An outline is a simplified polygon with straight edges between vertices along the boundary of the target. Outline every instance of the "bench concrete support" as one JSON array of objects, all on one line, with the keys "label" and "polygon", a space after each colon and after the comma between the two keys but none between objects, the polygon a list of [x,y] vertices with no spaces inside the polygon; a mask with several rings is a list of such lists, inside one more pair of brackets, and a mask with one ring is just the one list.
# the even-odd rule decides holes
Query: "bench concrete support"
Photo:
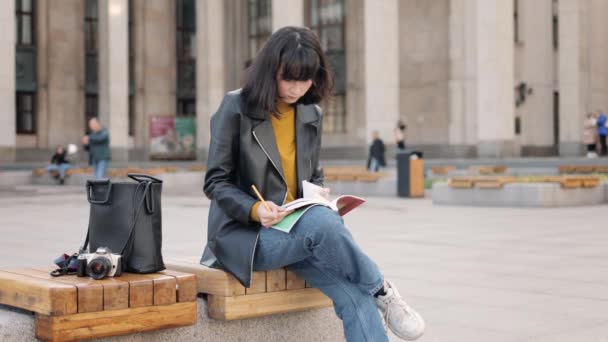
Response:
[{"label": "bench concrete support", "polygon": [[[198,308],[197,320],[195,325],[151,332],[144,332],[125,336],[101,338],[96,341],[111,342],[163,342],[167,341],[194,342],[209,342],[272,341],[295,341],[302,342],[331,341],[344,342],[343,330],[341,322],[336,316],[333,308],[329,308],[232,321],[215,320],[208,316],[207,301],[200,297],[197,302]],[[0,305],[0,341],[8,342],[36,341],[34,330],[35,324],[35,316],[32,312]]]},{"label": "bench concrete support", "polygon": [[447,183],[441,182],[433,184],[432,198],[434,204],[453,205],[484,206],[527,207],[557,207],[591,205],[598,205],[606,202],[608,198],[608,188],[604,185],[588,188],[565,188],[555,183],[516,183],[506,184],[501,188],[486,189],[482,188],[452,188]]}]

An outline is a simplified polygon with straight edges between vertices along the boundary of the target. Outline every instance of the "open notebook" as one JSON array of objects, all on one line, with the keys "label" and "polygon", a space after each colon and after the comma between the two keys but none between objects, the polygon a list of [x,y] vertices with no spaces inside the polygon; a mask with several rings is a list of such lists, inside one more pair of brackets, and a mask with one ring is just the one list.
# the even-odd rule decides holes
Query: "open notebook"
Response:
[{"label": "open notebook", "polygon": [[285,217],[283,220],[271,227],[284,232],[289,233],[298,220],[305,214],[307,210],[314,206],[321,205],[325,206],[337,212],[341,216],[345,216],[344,215],[365,202],[365,200],[359,197],[350,195],[343,195],[338,197],[332,201],[323,198],[320,194],[322,188],[307,181],[303,181],[302,184],[303,194],[303,198],[298,199],[283,205],[282,208],[289,211],[294,209],[294,212]]}]

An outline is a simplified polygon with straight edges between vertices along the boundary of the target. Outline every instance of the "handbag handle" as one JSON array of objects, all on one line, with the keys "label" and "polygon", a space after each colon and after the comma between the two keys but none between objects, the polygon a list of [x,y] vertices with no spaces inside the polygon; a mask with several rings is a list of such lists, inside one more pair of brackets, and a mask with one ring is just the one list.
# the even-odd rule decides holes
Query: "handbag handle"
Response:
[{"label": "handbag handle", "polygon": [[[109,201],[112,187],[112,184],[109,179],[104,179],[106,180],[87,180],[86,186],[87,188],[87,198],[89,203],[96,204],[104,204],[108,202]],[[101,200],[96,200],[92,199],[92,190],[95,185],[108,185],[108,188],[106,194],[105,199]]]},{"label": "handbag handle", "polygon": [[129,173],[128,176],[130,178],[136,181],[141,183],[142,182],[149,181],[153,183],[162,183],[162,180],[159,179],[148,175],[142,174],[133,173]]}]

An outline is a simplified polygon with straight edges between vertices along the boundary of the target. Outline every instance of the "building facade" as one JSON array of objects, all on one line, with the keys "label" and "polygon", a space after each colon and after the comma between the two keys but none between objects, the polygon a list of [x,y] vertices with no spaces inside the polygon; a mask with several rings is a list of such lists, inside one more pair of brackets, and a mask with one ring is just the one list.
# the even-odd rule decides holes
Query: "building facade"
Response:
[{"label": "building facade", "polygon": [[406,145],[424,151],[427,157],[486,157],[574,155],[582,154],[582,121],[588,111],[608,110],[608,60],[603,52],[608,45],[608,29],[602,19],[608,11],[608,2],[599,0],[237,0],[19,0],[2,2],[0,14],[0,46],[6,47],[0,57],[0,161],[47,160],[55,146],[79,142],[89,117],[98,117],[110,132],[114,160],[145,160],[149,159],[150,121],[154,116],[196,117],[197,158],[204,161],[209,140],[209,119],[227,91],[240,87],[244,69],[274,30],[287,25],[305,25],[316,31],[329,58],[336,80],[334,96],[324,104],[324,157],[329,158],[364,158],[372,131],[377,130],[388,145],[393,146],[393,130],[399,118],[407,124]]}]

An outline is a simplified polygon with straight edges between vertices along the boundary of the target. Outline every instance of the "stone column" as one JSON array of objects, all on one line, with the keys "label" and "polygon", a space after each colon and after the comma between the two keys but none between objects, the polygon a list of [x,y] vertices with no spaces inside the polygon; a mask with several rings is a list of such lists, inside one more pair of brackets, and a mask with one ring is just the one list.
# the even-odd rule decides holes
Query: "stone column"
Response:
[{"label": "stone column", "polygon": [[304,0],[272,0],[272,24],[273,32],[284,26],[304,26]]},{"label": "stone column", "polygon": [[514,62],[513,37],[513,2],[501,0],[476,0],[476,16],[471,18],[476,24],[477,46],[477,67],[478,73],[476,110],[477,114],[478,156],[483,157],[505,157],[517,155],[514,146],[514,73],[513,66]]},{"label": "stone column", "polygon": [[3,4],[3,9],[0,13],[0,26],[2,33],[0,36],[0,46],[4,46],[4,50],[0,55],[0,161],[13,161],[15,158],[16,136],[15,93],[15,43],[15,1],[8,1]]},{"label": "stone column", "polygon": [[449,98],[449,144],[452,148],[454,157],[471,157],[476,156],[477,132],[477,113],[476,109],[477,97],[477,79],[478,71],[476,67],[477,56],[476,51],[476,23],[470,19],[474,16],[476,4],[474,0],[452,0],[450,4],[449,57],[450,61]]},{"label": "stone column", "polygon": [[553,101],[555,67],[554,52],[552,35],[552,19],[553,15],[552,0],[537,0],[535,1],[519,1],[518,15],[519,27],[519,41],[515,47],[516,60],[515,65],[515,86],[525,82],[527,88],[531,89],[531,94],[526,93],[525,101],[516,109],[521,121],[521,135],[522,155],[549,155],[554,154],[554,124]]},{"label": "stone column", "polygon": [[583,150],[582,139],[582,122],[586,111],[596,109],[589,107],[589,98],[590,94],[589,83],[589,47],[588,32],[589,28],[588,1],[568,0],[559,0],[559,19],[559,82],[560,104],[559,111],[560,115],[559,122],[559,155],[564,156],[580,156]]},{"label": "stone column", "polygon": [[99,0],[99,7],[99,110],[101,123],[108,128],[110,135],[110,144],[113,160],[128,160],[128,90],[129,61],[128,56],[128,0]]},{"label": "stone column", "polygon": [[364,87],[365,97],[366,135],[366,142],[372,142],[371,133],[375,130],[379,132],[381,137],[387,142],[392,140],[394,127],[399,115],[399,62],[398,17],[398,0],[386,0],[380,1],[364,0],[364,37],[365,83]]},{"label": "stone column", "polygon": [[133,153],[139,159],[147,158],[149,146],[149,129],[150,117],[159,115],[174,116],[176,112],[176,42],[175,1],[171,0],[134,0],[133,6],[135,10],[134,22],[135,58],[135,111],[136,121]]},{"label": "stone column", "polygon": [[197,51],[196,102],[197,149],[198,159],[207,160],[207,149],[210,139],[209,121],[212,114],[216,111],[226,92],[225,79],[226,75],[225,68],[224,45],[225,41],[224,36],[224,5],[222,0],[204,0],[196,2],[196,18],[197,22],[196,47]]}]

